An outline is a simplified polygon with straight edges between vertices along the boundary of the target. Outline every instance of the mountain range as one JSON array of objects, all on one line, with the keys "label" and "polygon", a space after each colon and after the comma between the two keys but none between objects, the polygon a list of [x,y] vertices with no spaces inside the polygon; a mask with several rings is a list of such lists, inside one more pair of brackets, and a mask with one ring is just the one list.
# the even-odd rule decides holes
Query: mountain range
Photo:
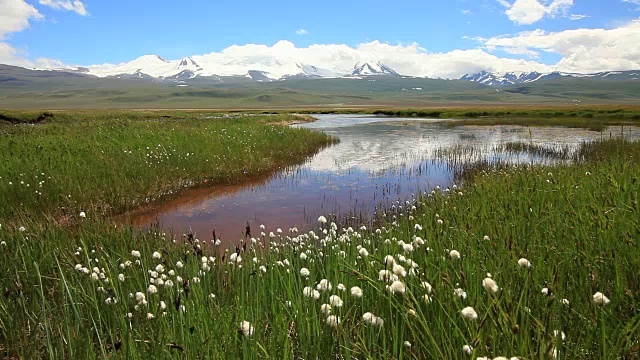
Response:
[{"label": "mountain range", "polygon": [[[114,78],[141,79],[182,83],[196,78],[217,82],[225,82],[224,77],[241,77],[260,82],[267,82],[296,79],[339,78],[356,78],[384,76],[403,77],[413,77],[408,74],[401,74],[388,65],[376,60],[360,61],[350,64],[343,62],[334,64],[330,67],[322,68],[287,56],[229,56],[219,53],[189,57],[184,57],[178,60],[167,60],[157,55],[145,55],[131,61],[119,64],[107,64],[65,68],[51,70],[69,72],[102,78]],[[497,73],[486,71],[462,76],[459,80],[470,81],[484,85],[499,88],[510,85],[527,84],[539,81],[566,78],[587,78],[611,80],[640,80],[640,70],[637,71],[616,71],[587,74],[556,72],[545,73],[535,72],[517,72]]]}]

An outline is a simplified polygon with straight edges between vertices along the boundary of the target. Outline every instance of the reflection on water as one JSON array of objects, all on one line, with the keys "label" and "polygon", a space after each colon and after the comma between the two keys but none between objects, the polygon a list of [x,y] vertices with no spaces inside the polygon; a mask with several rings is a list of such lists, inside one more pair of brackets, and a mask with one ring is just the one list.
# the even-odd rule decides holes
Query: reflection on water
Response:
[{"label": "reflection on water", "polygon": [[[537,162],[545,159],[525,154],[506,154],[496,149],[509,142],[522,141],[551,148],[574,147],[582,142],[621,134],[622,128],[615,127],[601,133],[580,129],[558,128],[528,128],[509,126],[446,128],[434,121],[415,121],[378,117],[335,115],[319,115],[316,122],[297,126],[324,131],[339,138],[340,143],[322,151],[303,164],[251,182],[230,186],[188,190],[179,197],[142,212],[128,216],[128,220],[135,225],[147,225],[158,221],[178,235],[192,230],[200,239],[209,239],[212,229],[224,240],[234,241],[241,238],[247,222],[251,224],[254,236],[259,235],[259,224],[265,224],[267,233],[281,227],[285,232],[293,226],[303,230],[321,214],[349,215],[365,219],[370,218],[378,205],[413,198],[417,192],[450,185],[453,181],[452,157],[442,155],[448,153],[442,149],[456,147],[456,161],[500,160],[514,162]],[[640,128],[624,128],[625,138],[640,138]]]}]

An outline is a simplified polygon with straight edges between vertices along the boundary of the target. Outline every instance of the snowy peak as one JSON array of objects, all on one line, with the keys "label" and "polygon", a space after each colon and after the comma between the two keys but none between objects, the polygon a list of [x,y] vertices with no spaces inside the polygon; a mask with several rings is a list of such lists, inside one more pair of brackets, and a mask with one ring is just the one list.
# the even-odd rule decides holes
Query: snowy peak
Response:
[{"label": "snowy peak", "polygon": [[565,73],[561,72],[542,73],[538,72],[518,72],[496,73],[484,71],[477,73],[464,75],[460,80],[472,81],[489,86],[496,87],[521,84],[526,84],[542,80],[549,80],[561,78],[587,78],[607,80],[640,80],[640,71],[622,71],[604,72],[592,74]]},{"label": "snowy peak", "polygon": [[361,76],[382,75],[386,75],[399,76],[399,74],[389,67],[384,64],[380,62],[366,62],[364,63],[356,63],[353,69],[349,75],[354,76]]}]

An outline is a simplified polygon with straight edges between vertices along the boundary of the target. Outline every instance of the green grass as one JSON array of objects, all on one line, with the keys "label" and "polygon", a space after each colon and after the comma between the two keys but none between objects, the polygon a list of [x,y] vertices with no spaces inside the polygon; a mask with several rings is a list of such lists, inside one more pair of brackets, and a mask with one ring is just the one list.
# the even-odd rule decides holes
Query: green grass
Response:
[{"label": "green grass", "polygon": [[[220,118],[220,113],[190,112],[55,112],[52,117],[37,125],[0,125],[0,219],[6,221],[24,216],[37,217],[49,216],[59,220],[81,212],[110,215],[130,210],[143,204],[157,201],[186,187],[242,181],[300,162],[334,140],[322,134],[280,125],[290,121],[307,121],[303,117],[291,115]],[[37,113],[21,113],[5,113],[5,117],[29,121],[37,117]]]},{"label": "green grass", "polygon": [[[380,358],[385,359],[464,358],[463,345],[473,346],[473,357],[515,356],[525,359],[548,358],[556,350],[558,358],[600,359],[637,358],[640,348],[639,211],[640,144],[611,140],[583,146],[571,165],[490,168],[468,176],[461,188],[425,195],[388,213],[376,229],[344,229],[320,223],[314,233],[299,235],[285,231],[283,235],[236,245],[243,261],[232,261],[233,250],[221,253],[207,237],[191,241],[152,229],[146,233],[114,228],[97,217],[71,217],[71,228],[57,228],[42,220],[23,219],[24,232],[12,225],[0,228],[0,286],[5,290],[0,299],[0,347],[8,358],[283,358]],[[378,277],[388,254],[408,272],[400,280],[406,287],[404,294],[392,294]],[[335,293],[345,302],[330,311],[341,318],[338,327],[328,326],[320,307]],[[318,301],[302,295],[306,286],[315,287],[322,279],[328,279],[333,288],[320,292]],[[162,273],[174,283],[172,287],[158,286],[158,293],[148,293],[151,278],[160,278]],[[362,314],[371,312],[385,321],[381,328],[365,324]],[[489,272],[501,290],[490,294],[481,284]],[[606,307],[593,303],[593,294],[600,291],[611,300]],[[241,321],[250,321],[253,335],[247,338],[238,332]],[[479,315],[476,320],[465,319],[459,311],[471,305]],[[349,289],[355,285],[363,289],[363,298],[352,298]],[[135,292],[144,292],[147,304],[142,306],[135,298]],[[533,266],[525,269],[517,264],[519,258],[527,258]],[[453,294],[456,287],[466,291],[465,300]],[[462,259],[450,259],[449,251],[458,250]],[[299,273],[303,266],[310,271],[308,280]],[[262,249],[262,243],[271,243],[269,252]],[[430,292],[421,284],[426,281],[433,287]],[[405,249],[400,242],[413,245],[413,250]],[[133,250],[141,252],[140,259],[132,255]]]}]

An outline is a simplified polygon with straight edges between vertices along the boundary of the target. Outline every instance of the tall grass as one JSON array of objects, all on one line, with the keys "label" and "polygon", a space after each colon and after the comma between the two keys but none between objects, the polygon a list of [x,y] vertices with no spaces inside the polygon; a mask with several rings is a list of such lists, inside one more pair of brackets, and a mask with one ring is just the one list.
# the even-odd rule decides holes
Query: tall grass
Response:
[{"label": "tall grass", "polygon": [[[8,358],[286,358],[440,358],[493,357],[609,359],[638,357],[640,348],[639,207],[640,144],[611,140],[582,146],[573,164],[498,168],[478,172],[461,186],[433,192],[387,210],[379,227],[354,229],[319,222],[314,232],[298,235],[295,229],[263,229],[263,235],[221,252],[207,235],[196,239],[177,237],[158,229],[142,232],[117,228],[90,217],[73,219],[75,227],[64,229],[24,218],[23,229],[1,227],[0,286],[5,290],[0,300],[0,346]],[[478,319],[467,319],[460,310],[473,306]],[[606,305],[593,301],[598,291],[610,300]],[[341,320],[336,326],[323,311],[327,308]],[[382,325],[373,325],[367,311],[384,320]],[[362,289],[362,298],[350,295],[354,285]],[[485,278],[492,278],[500,288],[495,293]],[[473,348],[468,356],[462,351],[465,344]],[[391,273],[380,278],[383,269]]]},{"label": "tall grass", "polygon": [[[290,121],[309,120],[295,115],[224,117],[220,114],[195,113],[127,112],[80,112],[76,113],[54,113],[53,117],[38,125],[0,125],[0,219],[9,219],[27,214],[38,217],[47,216],[62,219],[82,211],[109,215],[129,210],[143,204],[156,201],[185,187],[241,181],[299,162],[334,141],[324,134],[280,125]],[[10,117],[28,121],[38,115],[25,113],[9,113]]]}]

